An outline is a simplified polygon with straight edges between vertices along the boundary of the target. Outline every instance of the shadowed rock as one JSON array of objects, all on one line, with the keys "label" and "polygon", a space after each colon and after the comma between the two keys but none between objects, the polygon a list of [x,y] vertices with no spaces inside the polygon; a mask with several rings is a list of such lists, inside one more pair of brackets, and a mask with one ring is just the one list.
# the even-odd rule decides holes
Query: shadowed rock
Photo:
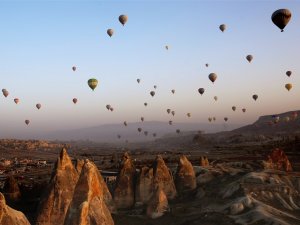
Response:
[{"label": "shadowed rock", "polygon": [[273,169],[286,171],[288,172],[293,170],[292,167],[292,166],[285,153],[282,149],[275,148],[267,157],[267,160],[263,162],[265,170],[266,169]]},{"label": "shadowed rock", "polygon": [[153,181],[154,189],[158,188],[159,187],[163,190],[169,200],[173,199],[175,198],[177,194],[173,178],[171,172],[167,166],[166,165],[163,159],[160,155],[158,155],[153,165],[153,173],[154,177]]},{"label": "shadowed rock", "polygon": [[145,204],[148,202],[152,195],[154,190],[153,189],[153,168],[143,167],[141,170],[137,180],[136,191],[136,201],[141,203]]},{"label": "shadowed rock", "polygon": [[114,191],[114,200],[117,208],[131,208],[134,204],[134,184],[135,168],[130,157],[129,156],[127,152],[123,155],[120,167],[120,172],[117,178],[116,187]]},{"label": "shadowed rock", "polygon": [[19,211],[13,209],[6,205],[6,203],[4,195],[1,192],[0,195],[0,224],[3,225],[30,225],[29,221],[27,219],[23,213]]},{"label": "shadowed rock", "polygon": [[79,176],[70,158],[67,153],[66,149],[62,149],[62,150],[54,168],[50,182],[44,196],[42,197],[40,205],[39,205],[36,223],[38,225],[50,225],[63,224],[65,219],[66,214],[70,203],[73,197],[74,190]]},{"label": "shadowed rock", "polygon": [[84,164],[84,160],[77,159],[76,161],[75,168],[78,174],[82,173],[81,172],[81,170]]},{"label": "shadowed rock", "polygon": [[195,173],[192,165],[188,159],[187,159],[185,155],[180,156],[175,179],[176,188],[179,194],[185,194],[195,190],[196,186],[197,186],[196,181]]},{"label": "shadowed rock", "polygon": [[168,200],[166,195],[163,190],[159,187],[158,187],[153,195],[150,200],[147,206],[147,216],[153,219],[159,218],[160,217],[164,215],[167,210],[168,212]]},{"label": "shadowed rock", "polygon": [[106,190],[105,186],[101,179],[99,179],[101,176],[97,168],[93,163],[88,160],[86,160],[84,164],[77,184],[75,189],[73,198],[69,208],[66,216],[65,225],[113,225],[114,223],[109,210],[106,205],[104,199],[104,190]]},{"label": "shadowed rock", "polygon": [[8,203],[12,203],[18,201],[20,199],[21,195],[18,184],[14,177],[13,176],[9,176],[8,178],[7,176],[3,189],[3,193]]}]

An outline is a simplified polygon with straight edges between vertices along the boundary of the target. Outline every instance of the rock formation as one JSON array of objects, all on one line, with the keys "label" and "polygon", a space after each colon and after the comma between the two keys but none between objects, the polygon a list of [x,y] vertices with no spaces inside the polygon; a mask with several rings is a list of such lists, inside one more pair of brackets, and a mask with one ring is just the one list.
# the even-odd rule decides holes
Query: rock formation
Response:
[{"label": "rock formation", "polygon": [[185,194],[190,192],[196,189],[197,186],[196,181],[195,173],[192,165],[188,159],[187,159],[185,155],[180,156],[180,157],[175,178],[175,180],[176,188],[179,194]]},{"label": "rock formation", "polygon": [[158,187],[153,195],[150,200],[147,206],[147,216],[153,219],[159,218],[160,217],[164,215],[167,210],[168,212],[168,200],[166,195],[162,189],[161,187]]},{"label": "rock formation", "polygon": [[145,204],[148,202],[152,195],[154,190],[153,189],[153,168],[143,167],[141,170],[139,175],[137,179],[136,192],[136,202],[139,203]]},{"label": "rock formation", "polygon": [[154,190],[159,187],[163,190],[169,200],[171,200],[175,198],[177,194],[173,178],[171,172],[166,165],[163,159],[160,155],[158,155],[153,165],[153,176],[154,174],[153,183],[153,188]]},{"label": "rock formation", "polygon": [[287,172],[292,171],[292,167],[290,162],[287,157],[284,151],[281,149],[276,148],[267,156],[267,160],[263,162],[265,170],[266,169],[271,169],[282,170]]},{"label": "rock formation", "polygon": [[18,183],[14,178],[13,176],[9,176],[8,178],[7,176],[3,189],[3,193],[8,203],[13,203],[19,200],[21,196],[21,194],[19,188]]},{"label": "rock formation", "polygon": [[0,195],[0,224],[3,225],[30,225],[29,221],[27,219],[23,213],[19,211],[13,209],[6,205],[6,203],[4,195],[1,192]]},{"label": "rock formation", "polygon": [[81,172],[81,170],[84,164],[84,160],[80,159],[82,160],[78,159],[76,161],[75,168],[78,174],[82,173]]},{"label": "rock formation", "polygon": [[86,160],[84,164],[77,184],[75,189],[73,198],[67,213],[64,225],[113,225],[114,223],[109,210],[106,205],[104,199],[104,190],[106,190],[101,179],[99,179],[100,174],[97,168],[94,164],[87,160]]},{"label": "rock formation", "polygon": [[131,208],[134,204],[134,184],[135,172],[135,168],[132,161],[127,152],[123,155],[120,167],[120,172],[117,178],[116,187],[114,191],[114,200],[117,208]]},{"label": "rock formation", "polygon": [[70,203],[73,197],[74,190],[79,176],[70,158],[67,153],[66,149],[62,149],[62,150],[54,168],[54,170],[48,188],[45,193],[41,200],[38,210],[38,214],[36,222],[37,225],[50,225],[63,224],[65,219],[66,214]]},{"label": "rock formation", "polygon": [[205,156],[202,157],[201,155],[200,160],[200,166],[205,167],[209,166],[209,162],[207,157]]}]

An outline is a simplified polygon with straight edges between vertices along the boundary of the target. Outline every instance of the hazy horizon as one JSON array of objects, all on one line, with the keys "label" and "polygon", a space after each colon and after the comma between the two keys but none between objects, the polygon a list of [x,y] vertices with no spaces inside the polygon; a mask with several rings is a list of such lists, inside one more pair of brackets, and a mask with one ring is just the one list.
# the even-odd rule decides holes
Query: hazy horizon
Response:
[{"label": "hazy horizon", "polygon": [[[86,128],[106,124],[121,124],[125,121],[138,121],[142,115],[146,121],[167,121],[171,120],[175,123],[208,123],[208,117],[217,117],[217,123],[223,124],[223,117],[229,117],[228,124],[250,124],[263,115],[282,113],[299,109],[300,79],[298,75],[299,68],[300,48],[298,44],[300,37],[300,3],[292,1],[261,2],[219,1],[127,1],[123,2],[115,1],[56,1],[38,2],[34,1],[12,2],[0,1],[0,25],[3,31],[0,37],[0,89],[7,89],[10,94],[6,99],[1,92],[0,101],[0,124],[2,136],[37,135],[41,132]],[[279,8],[289,8],[293,17],[283,33],[272,23],[271,14]],[[93,92],[86,83],[89,78],[97,78],[99,82],[98,87]],[[128,15],[128,21],[123,28],[117,19],[122,13]],[[208,76],[213,71],[219,76],[214,84],[209,81]],[[219,24],[227,24],[227,30],[223,33],[219,30]],[[110,28],[114,28],[114,35],[110,38],[105,32]],[[283,87],[287,83],[293,83],[293,88],[289,92]],[[157,85],[156,95],[152,98],[149,93],[153,89],[153,85]],[[245,57],[251,53],[255,59],[249,64]],[[166,112],[167,107],[177,112],[174,117]],[[108,111],[105,107],[108,103],[114,108],[113,112]],[[202,97],[197,90],[202,87],[206,89]],[[293,75],[289,78],[285,75],[287,70],[291,70]],[[41,102],[42,108],[38,111],[34,105]],[[12,99],[19,98],[21,102],[16,105]],[[252,99],[253,93],[258,95],[257,102]],[[75,106],[72,101],[74,97],[78,98],[78,102]],[[23,122],[27,119],[31,120],[28,127]],[[72,71],[72,65],[77,67],[76,73]],[[234,105],[238,108],[234,113],[231,108]],[[242,113],[241,108],[246,108],[248,112]],[[214,101],[213,96],[218,96],[218,102]],[[136,81],[137,77],[141,79],[140,85]],[[169,50],[165,50],[165,45],[169,45]],[[176,90],[175,94],[170,93],[172,89]],[[191,118],[185,116],[189,111]],[[146,108],[144,102],[149,103]],[[204,66],[209,62],[209,67]]]}]

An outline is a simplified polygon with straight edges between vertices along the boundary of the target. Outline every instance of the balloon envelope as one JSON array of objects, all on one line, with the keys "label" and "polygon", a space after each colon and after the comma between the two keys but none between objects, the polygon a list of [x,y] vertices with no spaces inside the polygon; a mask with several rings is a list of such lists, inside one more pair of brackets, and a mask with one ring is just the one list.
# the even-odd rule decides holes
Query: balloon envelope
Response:
[{"label": "balloon envelope", "polygon": [[14,101],[17,105],[19,103],[19,99],[17,98],[15,98]]},{"label": "balloon envelope", "polygon": [[36,108],[39,109],[41,108],[41,104],[39,102],[37,105],[36,103]]},{"label": "balloon envelope", "polygon": [[246,58],[249,63],[253,60],[253,56],[251,55],[247,55]]},{"label": "balloon envelope", "polygon": [[78,98],[73,98],[73,103],[76,104],[78,100],[76,99]]},{"label": "balloon envelope", "polygon": [[280,10],[276,10],[272,15],[271,18],[273,22],[277,27],[281,29],[281,32],[285,31],[284,30],[284,29],[289,22],[291,18],[292,14],[291,13],[288,9],[278,9]]},{"label": "balloon envelope", "polygon": [[94,78],[92,78],[88,80],[88,85],[94,92],[94,90],[97,86],[98,84],[98,80]]},{"label": "balloon envelope", "polygon": [[109,29],[108,28],[107,33],[111,38],[114,32],[114,30],[113,29]]},{"label": "balloon envelope", "polygon": [[209,76],[208,76],[212,83],[213,82],[214,83],[217,78],[217,75],[214,73],[210,73]]},{"label": "balloon envelope", "polygon": [[291,90],[293,86],[291,86],[293,85],[289,83],[285,85],[285,87],[289,92]]},{"label": "balloon envelope", "polygon": [[28,125],[30,122],[30,120],[25,120],[25,124]]},{"label": "balloon envelope", "polygon": [[124,26],[128,20],[128,16],[126,15],[120,15],[119,18],[120,23]]},{"label": "balloon envelope", "polygon": [[205,89],[203,88],[199,88],[198,91],[202,96],[205,91]]}]

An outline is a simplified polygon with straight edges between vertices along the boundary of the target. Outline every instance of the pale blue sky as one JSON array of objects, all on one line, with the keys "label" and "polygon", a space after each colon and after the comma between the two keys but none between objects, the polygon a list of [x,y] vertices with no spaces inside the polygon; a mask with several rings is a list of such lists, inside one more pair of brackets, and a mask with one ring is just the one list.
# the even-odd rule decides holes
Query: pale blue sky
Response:
[{"label": "pale blue sky", "polygon": [[[168,121],[167,107],[176,110],[175,122],[206,122],[209,116],[216,116],[221,124],[225,116],[229,117],[229,123],[253,123],[261,114],[272,114],[299,109],[300,83],[299,73],[300,45],[300,1],[72,1],[0,1],[0,89],[5,88],[11,93],[7,99],[0,95],[0,127],[13,136],[14,132],[27,131],[24,120],[31,119],[30,131],[51,130],[86,127],[108,123],[119,123],[137,121],[142,115],[148,120]],[[283,33],[271,22],[272,12],[280,8],[289,8],[292,13],[292,19]],[[99,85],[93,93],[87,86],[87,80],[93,77],[99,79]],[[124,27],[118,22],[119,14],[128,14],[128,22]],[[218,80],[213,84],[207,79],[210,72],[218,73]],[[290,82],[295,86],[289,93],[285,90],[284,85]],[[105,104],[110,104],[116,109],[113,113],[106,111]],[[152,99],[149,92],[153,89],[153,85],[157,85],[156,96]],[[227,24],[227,29],[223,34],[218,28],[221,23]],[[111,39],[106,33],[107,28],[113,28],[115,32]],[[250,65],[245,58],[248,53],[255,57]],[[201,97],[196,91],[203,86],[207,91]],[[293,75],[289,79],[285,74],[286,70],[293,70]],[[251,96],[255,93],[259,95],[258,101],[254,102]],[[78,97],[78,104],[73,106],[72,97]],[[35,106],[39,101],[43,106],[39,112]],[[19,105],[15,105],[13,100],[17,96],[20,100]],[[192,112],[192,118],[185,117],[187,112]],[[71,69],[74,64],[78,67],[75,73]],[[230,110],[233,105],[237,106],[237,112]],[[247,114],[240,112],[243,107],[247,108]],[[173,87],[177,91],[174,96],[170,91]],[[137,85],[136,78],[141,78],[141,84]],[[170,45],[169,51],[165,50],[164,45]],[[215,94],[219,99],[217,103],[213,99]],[[144,107],[143,102],[148,102],[148,108]],[[210,63],[209,67],[205,68],[205,63]]]}]

